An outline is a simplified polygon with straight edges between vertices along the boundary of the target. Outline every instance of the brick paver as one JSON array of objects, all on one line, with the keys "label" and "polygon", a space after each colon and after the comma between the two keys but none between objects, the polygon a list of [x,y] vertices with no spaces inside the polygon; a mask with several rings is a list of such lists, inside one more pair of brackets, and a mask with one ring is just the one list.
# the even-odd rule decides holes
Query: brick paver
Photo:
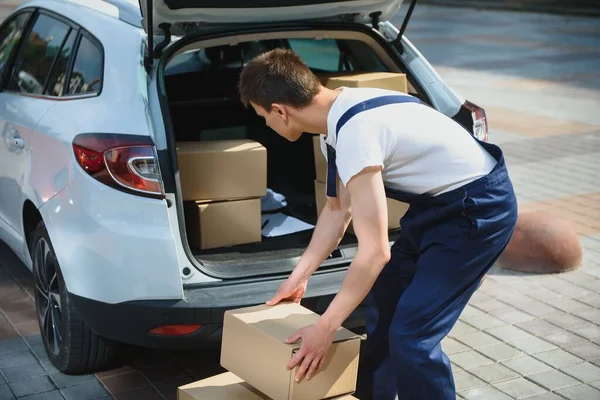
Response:
[{"label": "brick paver", "polygon": [[[542,210],[570,221],[579,235],[584,252],[584,264],[574,271],[549,275],[524,274],[494,267],[450,334],[442,343],[452,362],[459,399],[600,399],[600,112],[600,105],[598,20],[582,18],[517,14],[463,9],[458,13],[442,7],[417,6],[407,34],[451,86],[468,99],[485,107],[488,113],[491,141],[503,146],[522,210]],[[24,398],[31,399],[176,399],[176,386],[220,372],[218,348],[196,351],[167,352],[127,347],[115,369],[88,375],[66,376],[52,367],[43,349],[36,320],[31,275],[9,250],[0,243],[0,399]],[[10,9],[2,6],[0,18]]]}]

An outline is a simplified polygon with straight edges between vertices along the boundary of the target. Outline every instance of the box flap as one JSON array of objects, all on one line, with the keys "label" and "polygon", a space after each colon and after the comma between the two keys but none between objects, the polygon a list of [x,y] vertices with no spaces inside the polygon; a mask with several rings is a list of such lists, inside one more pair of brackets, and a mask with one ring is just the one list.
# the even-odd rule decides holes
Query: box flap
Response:
[{"label": "box flap", "polygon": [[269,397],[255,389],[230,371],[195,382],[178,387],[178,400],[220,400],[224,399],[233,400],[269,400]]},{"label": "box flap", "polygon": [[[290,302],[284,302],[274,306],[261,305],[232,311],[232,314],[237,318],[261,331],[279,342],[283,342],[290,336],[303,327],[316,323],[319,319],[319,315],[311,311],[296,303]],[[360,337],[342,326],[336,333],[334,337],[334,342],[338,342]],[[293,349],[298,349],[301,343],[297,343],[289,346]]]}]

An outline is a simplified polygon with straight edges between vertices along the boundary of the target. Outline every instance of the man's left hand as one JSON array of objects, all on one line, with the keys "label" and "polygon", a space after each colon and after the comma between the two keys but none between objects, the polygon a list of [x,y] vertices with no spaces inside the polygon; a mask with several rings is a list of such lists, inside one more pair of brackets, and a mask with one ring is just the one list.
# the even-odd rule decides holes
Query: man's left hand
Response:
[{"label": "man's left hand", "polygon": [[303,328],[299,330],[293,335],[288,338],[284,343],[293,344],[302,338],[301,347],[288,363],[286,367],[290,370],[299,365],[295,380],[298,382],[303,379],[306,374],[306,380],[310,380],[322,367],[334,337],[335,331],[332,331],[323,324],[318,323]]}]

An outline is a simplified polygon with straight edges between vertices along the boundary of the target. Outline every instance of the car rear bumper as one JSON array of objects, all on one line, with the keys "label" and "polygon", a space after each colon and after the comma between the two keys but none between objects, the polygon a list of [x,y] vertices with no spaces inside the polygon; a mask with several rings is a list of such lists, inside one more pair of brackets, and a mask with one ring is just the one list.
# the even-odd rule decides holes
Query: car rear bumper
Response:
[{"label": "car rear bumper", "polygon": [[[204,346],[207,341],[220,339],[224,311],[229,309],[262,304],[272,296],[285,278],[246,282],[226,283],[215,285],[198,286],[184,289],[184,300],[153,300],[135,301],[113,304],[100,302],[75,295],[71,295],[73,303],[90,329],[101,336],[118,341],[143,347],[162,349],[188,349]],[[341,286],[346,271],[342,270],[313,275],[302,304],[318,313],[324,312],[327,306]],[[200,324],[201,328],[193,333],[179,336],[168,336],[149,333],[150,330],[160,325]],[[364,312],[361,306],[343,325],[349,329],[358,328],[364,325]]]}]

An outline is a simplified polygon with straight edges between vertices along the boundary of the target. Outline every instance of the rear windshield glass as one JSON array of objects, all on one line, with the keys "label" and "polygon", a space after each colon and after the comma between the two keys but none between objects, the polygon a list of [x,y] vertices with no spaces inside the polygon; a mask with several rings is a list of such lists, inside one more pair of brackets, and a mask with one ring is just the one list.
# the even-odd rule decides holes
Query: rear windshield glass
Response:
[{"label": "rear windshield glass", "polygon": [[349,71],[369,71],[374,72],[387,71],[387,69],[372,49],[362,41],[343,39],[320,39],[322,40],[298,38],[299,39],[281,39],[245,42],[235,45],[229,45],[189,51],[177,56],[170,61],[165,70],[165,75],[171,75],[197,71],[208,71],[218,69],[240,69],[254,57],[266,51],[276,48],[289,48],[299,54],[306,63],[315,73]]}]

